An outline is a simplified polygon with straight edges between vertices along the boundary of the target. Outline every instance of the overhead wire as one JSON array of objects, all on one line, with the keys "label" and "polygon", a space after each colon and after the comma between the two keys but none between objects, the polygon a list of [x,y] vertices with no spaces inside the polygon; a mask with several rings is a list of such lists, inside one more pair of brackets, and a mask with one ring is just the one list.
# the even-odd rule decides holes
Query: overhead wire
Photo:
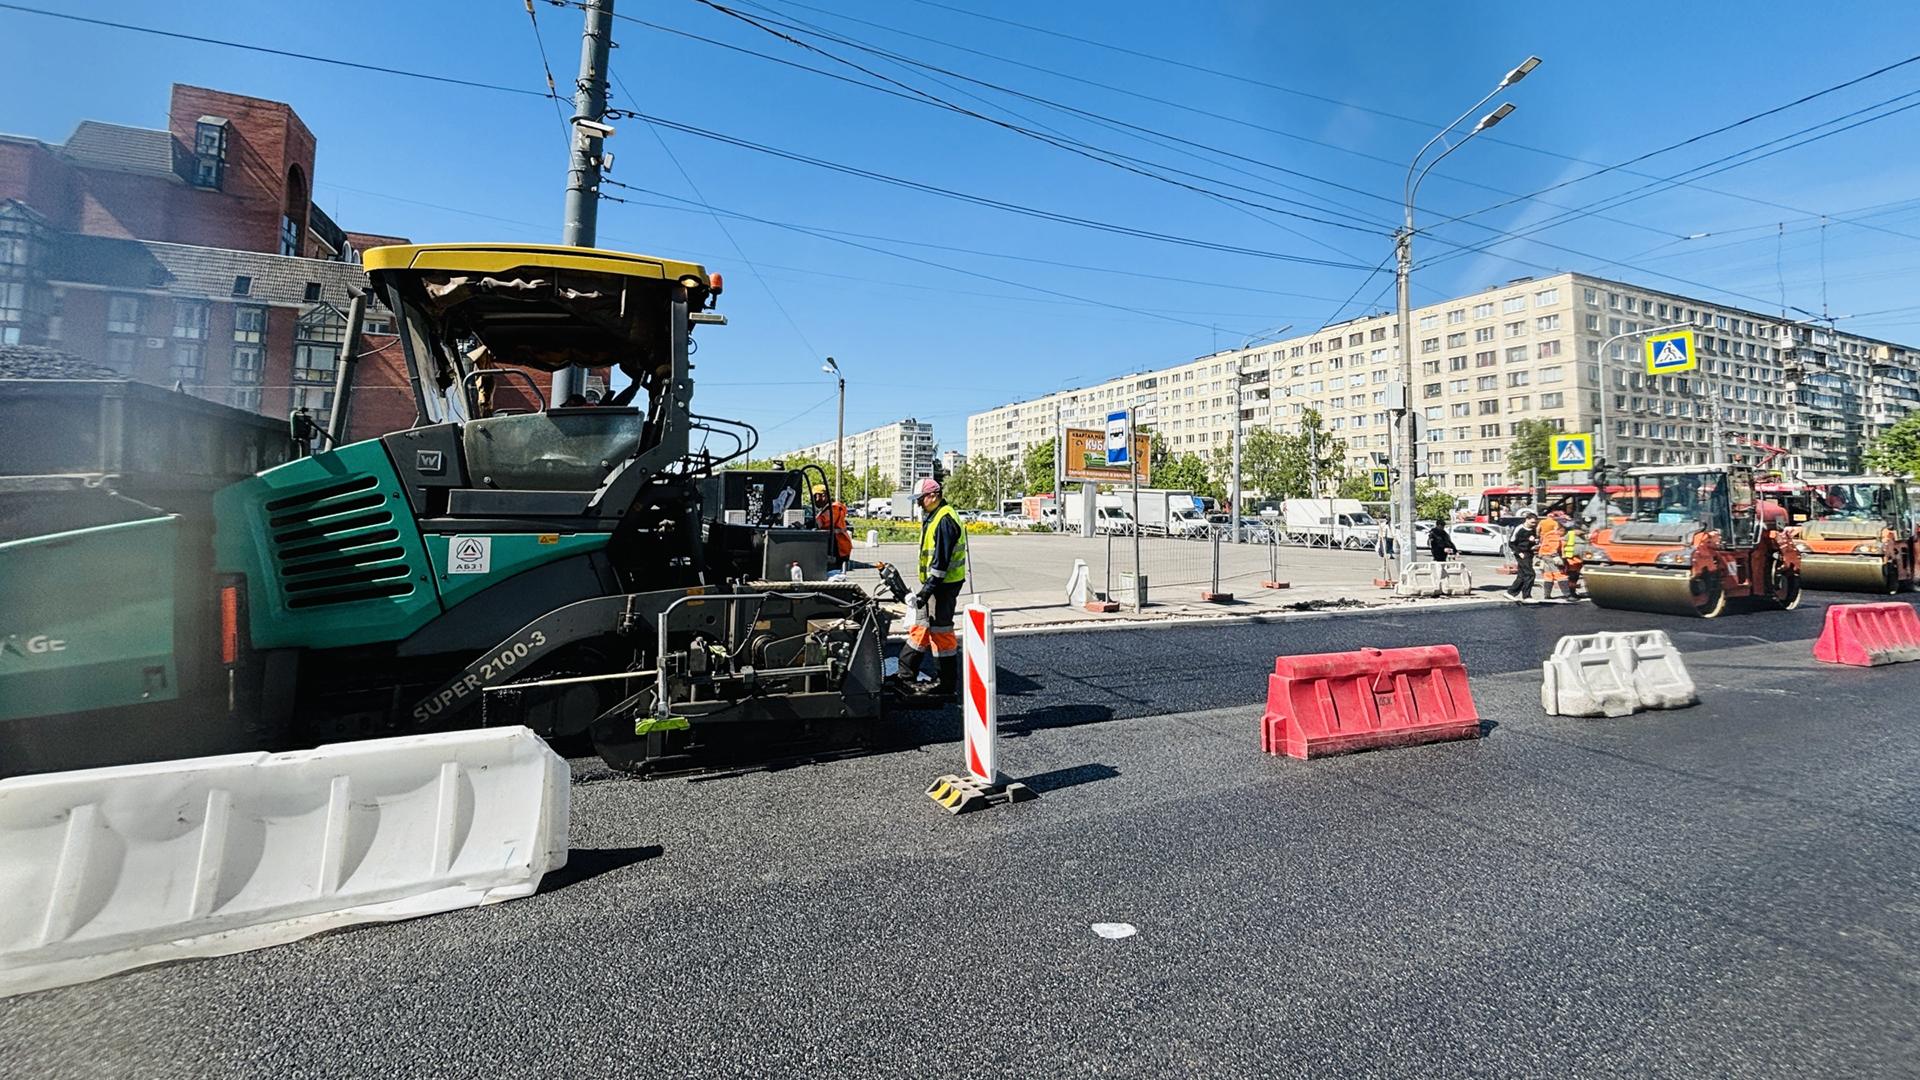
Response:
[{"label": "overhead wire", "polygon": [[[1488,247],[1526,238],[1578,219],[1594,207],[1610,209],[1646,198],[1684,182],[1681,178],[1693,173],[1710,176],[1738,168],[1907,111],[1920,105],[1920,100],[1795,142],[1788,141],[1828,126],[1910,98],[1920,98],[1920,89],[1903,93],[1752,146],[1744,147],[1677,173],[1601,199],[1582,207],[1487,242]],[[1459,219],[1449,219],[1427,228],[1434,228]],[[1892,232],[1896,236],[1907,237],[1905,233]],[[1764,153],[1756,152],[1774,146]],[[1908,237],[1919,241],[1920,236]]]},{"label": "overhead wire", "polygon": [[633,110],[618,110],[618,115],[646,121],[676,131],[822,169],[974,205],[1091,230],[1229,254],[1286,262],[1342,269],[1366,269],[1362,264],[1341,262],[1193,238],[1067,214],[952,189],[802,154]]},{"label": "overhead wire", "polygon": [[552,99],[556,116],[570,147],[572,138],[571,129],[566,116],[561,107],[559,95],[532,0],[523,0],[524,7],[529,18],[545,78],[548,94]]},{"label": "overhead wire", "polygon": [[[1163,98],[961,45],[950,40],[931,37],[790,0],[778,0],[782,4],[814,12],[1028,70],[1289,139],[1382,164],[1398,170],[1405,168],[1405,163],[1308,136],[1196,107],[1176,100]],[[1399,206],[1398,200],[1309,173],[1287,169],[1221,148],[1162,132],[1156,134],[1214,154],[1238,158],[1270,170]],[[1155,131],[1058,102],[964,76],[957,76],[1097,122],[1105,121],[1138,132]],[[933,67],[845,36],[831,36],[832,40],[922,67]],[[1485,183],[1452,176],[1441,176],[1451,182],[1513,197],[1516,193]],[[1609,218],[1617,224],[1670,237],[1671,231],[1633,221]],[[767,0],[739,0],[761,10],[773,10]],[[1564,206],[1541,199],[1541,203],[1561,210]]]},{"label": "overhead wire", "polygon": [[[1334,98],[1244,75],[1125,47],[931,0],[910,0],[914,3],[1069,41],[1320,102],[1430,129],[1437,126],[1435,121],[1406,115],[1352,101]],[[1601,166],[1605,163],[1488,134],[1484,139],[1490,143],[1581,165]],[[1803,214],[1812,214],[1816,212],[1736,192],[1689,184],[1706,193]],[[1642,178],[1648,176],[1617,164],[1609,168]],[[780,0],[794,6],[806,7],[798,0]],[[1459,178],[1442,176],[1455,182],[1469,183]]]},{"label": "overhead wire", "polygon": [[[785,229],[832,242],[947,271],[1018,288],[1185,325],[1213,329],[1213,324],[1198,322],[1149,310],[1108,302],[926,259],[851,240],[825,232],[788,224],[779,223],[735,211],[734,215],[743,219]],[[630,200],[602,193],[601,198],[616,202],[626,202]],[[626,188],[630,186],[616,181],[606,181],[617,187]]]},{"label": "overhead wire", "polygon": [[[730,230],[707,202],[706,198],[683,164],[653,124],[647,123],[648,129],[701,205],[707,210],[715,225],[723,235],[799,340],[810,357],[820,355],[797,321],[783,304]],[[616,72],[611,75],[620,92],[631,101],[637,101]]]},{"label": "overhead wire", "polygon": [[369,72],[373,72],[444,84],[511,94],[545,98],[553,95],[520,87],[460,78],[311,54],[230,40],[161,29],[154,27],[42,9],[9,2],[0,2],[0,9],[109,28],[254,52],[269,55]]},{"label": "overhead wire", "polygon": [[[925,103],[987,123],[1112,167],[1203,195],[1215,201],[1343,257],[1353,257],[1340,248],[1246,208],[1255,208],[1310,222],[1382,236],[1387,235],[1385,224],[1375,219],[1346,215],[1354,224],[1303,214],[1175,179],[1158,170],[1316,210],[1316,206],[1158,162],[1154,162],[1078,139],[1049,128],[1046,134],[959,105],[794,36],[714,0],[694,0],[700,4],[786,42],[904,90]],[[909,66],[925,69],[921,76],[1041,129],[1046,126],[1001,105],[991,105],[974,95],[925,72],[932,71],[977,83],[1006,94],[1012,91],[917,62]],[[841,40],[815,26],[783,24],[799,32],[810,31],[832,40]]]}]

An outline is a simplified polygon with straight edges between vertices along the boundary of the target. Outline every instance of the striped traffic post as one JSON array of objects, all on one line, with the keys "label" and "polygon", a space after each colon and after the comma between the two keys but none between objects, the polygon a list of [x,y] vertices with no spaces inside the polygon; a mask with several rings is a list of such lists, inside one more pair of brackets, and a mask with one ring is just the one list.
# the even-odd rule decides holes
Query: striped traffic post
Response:
[{"label": "striped traffic post", "polygon": [[986,606],[974,602],[964,610],[963,678],[962,691],[964,758],[968,774],[983,784],[992,785],[998,781],[996,744],[997,722],[996,666],[994,656],[992,614]]},{"label": "striped traffic post", "polygon": [[976,601],[962,611],[963,642],[961,695],[964,774],[941,776],[926,792],[938,805],[954,814],[1035,798],[1035,794],[1023,784],[1002,782],[997,755],[997,682],[992,611]]}]

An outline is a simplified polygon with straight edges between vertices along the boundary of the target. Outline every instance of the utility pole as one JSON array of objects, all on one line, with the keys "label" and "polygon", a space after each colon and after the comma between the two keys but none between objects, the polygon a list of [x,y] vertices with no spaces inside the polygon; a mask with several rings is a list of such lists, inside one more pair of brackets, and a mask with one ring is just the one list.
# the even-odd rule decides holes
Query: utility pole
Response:
[{"label": "utility pole", "polygon": [[[598,205],[604,138],[613,132],[604,122],[614,0],[582,0],[586,14],[570,132],[570,153],[562,244],[590,248],[596,243]],[[585,391],[585,369],[570,366],[554,373],[551,400],[560,404]]]},{"label": "utility pole", "polygon": [[1236,544],[1241,543],[1242,491],[1241,469],[1242,464],[1241,374],[1242,370],[1242,358],[1237,356],[1233,364],[1232,392],[1233,422],[1231,455],[1232,467],[1231,502],[1231,541]]},{"label": "utility pole", "polygon": [[1056,399],[1055,410],[1055,440],[1053,496],[1055,511],[1055,533],[1061,532],[1064,527],[1064,511],[1063,498],[1065,455],[1065,442],[1062,407],[1060,402]]}]

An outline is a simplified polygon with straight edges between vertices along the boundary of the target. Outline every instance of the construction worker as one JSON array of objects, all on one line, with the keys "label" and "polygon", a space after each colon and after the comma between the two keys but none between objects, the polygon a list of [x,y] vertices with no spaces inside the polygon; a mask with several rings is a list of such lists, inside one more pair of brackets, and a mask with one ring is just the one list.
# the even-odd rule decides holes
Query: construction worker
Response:
[{"label": "construction worker", "polygon": [[944,500],[940,483],[928,477],[917,482],[914,495],[924,515],[919,559],[920,586],[910,602],[921,609],[922,619],[909,628],[907,644],[900,650],[897,680],[902,689],[916,690],[921,658],[929,652],[936,659],[937,676],[928,696],[952,697],[959,686],[959,644],[954,622],[958,597],[966,578],[968,549],[966,531],[956,511]]},{"label": "construction worker", "polygon": [[834,558],[832,565],[834,569],[845,571],[852,552],[852,537],[848,522],[847,508],[843,502],[831,501],[827,487],[823,484],[815,484],[811,489],[816,528],[833,530]]},{"label": "construction worker", "polygon": [[1518,601],[1530,600],[1534,582],[1534,560],[1537,553],[1538,537],[1536,512],[1530,508],[1522,512],[1522,521],[1515,529],[1508,543],[1515,561],[1516,577],[1514,583],[1505,593],[1509,598]]},{"label": "construction worker", "polygon": [[1564,580],[1565,576],[1561,563],[1561,550],[1566,527],[1564,513],[1559,510],[1552,510],[1539,520],[1537,546],[1539,563],[1543,585],[1543,597],[1551,599],[1558,584]]},{"label": "construction worker", "polygon": [[1564,580],[1565,598],[1570,601],[1577,600],[1584,561],[1583,556],[1586,539],[1584,527],[1580,521],[1576,519],[1567,524],[1560,548],[1560,557]]}]

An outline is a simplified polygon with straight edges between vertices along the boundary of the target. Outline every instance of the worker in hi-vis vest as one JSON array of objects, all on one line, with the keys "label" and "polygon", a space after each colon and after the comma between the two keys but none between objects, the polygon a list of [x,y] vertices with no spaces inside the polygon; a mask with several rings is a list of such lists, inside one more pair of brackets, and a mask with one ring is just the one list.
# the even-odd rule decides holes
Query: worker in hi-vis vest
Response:
[{"label": "worker in hi-vis vest", "polygon": [[823,484],[815,484],[812,488],[812,504],[814,509],[816,527],[833,531],[833,568],[845,571],[852,552],[852,537],[849,526],[847,506],[843,503],[831,500],[827,487]]},{"label": "worker in hi-vis vest", "polygon": [[922,657],[930,653],[936,660],[937,680],[922,693],[952,697],[959,689],[959,643],[954,621],[957,602],[967,574],[967,532],[957,513],[944,499],[939,481],[929,478],[918,481],[914,495],[924,515],[918,564],[920,585],[910,602],[921,609],[921,618],[910,627],[906,644],[899,653],[899,669],[895,677],[903,689],[919,690],[917,681]]}]

